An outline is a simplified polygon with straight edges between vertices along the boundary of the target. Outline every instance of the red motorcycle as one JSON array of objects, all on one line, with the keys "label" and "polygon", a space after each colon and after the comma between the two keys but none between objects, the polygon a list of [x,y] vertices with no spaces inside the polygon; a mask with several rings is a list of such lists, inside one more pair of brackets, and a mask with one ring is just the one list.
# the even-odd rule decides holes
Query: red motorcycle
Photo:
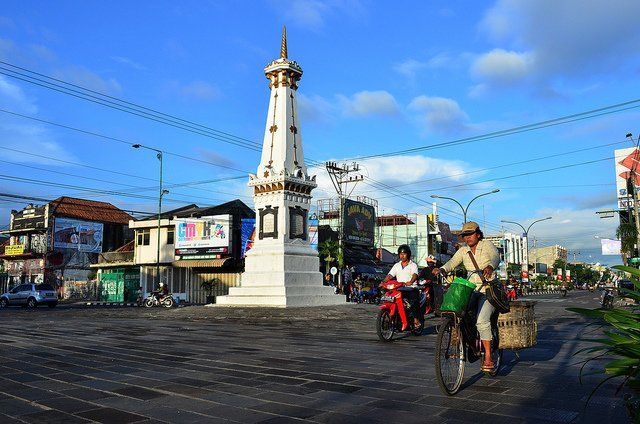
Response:
[{"label": "red motorcycle", "polygon": [[506,294],[508,299],[511,300],[516,300],[517,298],[517,292],[515,287],[511,285],[508,285],[506,288]]},{"label": "red motorcycle", "polygon": [[383,294],[380,301],[379,311],[376,322],[376,328],[379,339],[384,342],[390,342],[393,338],[396,332],[400,333],[408,331],[417,336],[421,335],[424,328],[424,320],[426,314],[432,312],[434,308],[431,291],[428,283],[422,280],[418,283],[420,294],[419,314],[418,318],[420,325],[416,327],[411,310],[409,301],[403,298],[402,293],[399,289],[405,285],[395,280],[389,280],[388,282],[380,284],[379,289]]}]

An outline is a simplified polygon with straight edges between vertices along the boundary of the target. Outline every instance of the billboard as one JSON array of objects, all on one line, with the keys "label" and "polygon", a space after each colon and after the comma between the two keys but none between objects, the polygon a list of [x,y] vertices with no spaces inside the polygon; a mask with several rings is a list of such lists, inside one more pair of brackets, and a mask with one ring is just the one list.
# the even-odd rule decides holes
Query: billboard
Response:
[{"label": "billboard", "polygon": [[103,224],[99,223],[66,218],[59,218],[55,218],[54,233],[54,244],[55,250],[76,250],[80,252],[91,253],[102,253],[103,231]]},{"label": "billboard", "polygon": [[343,206],[343,226],[344,242],[372,247],[374,245],[375,217],[375,207],[349,199],[345,199]]},{"label": "billboard", "polygon": [[217,215],[198,218],[176,218],[175,231],[175,246],[176,254],[181,256],[186,255],[208,253],[228,253],[231,241],[231,231],[232,215]]},{"label": "billboard", "polygon": [[621,240],[609,239],[601,239],[601,245],[602,255],[621,255]]},{"label": "billboard", "polygon": [[618,209],[626,209],[633,206],[633,200],[630,196],[633,194],[628,192],[627,182],[632,180],[636,187],[640,185],[640,150],[633,148],[627,148],[625,149],[618,149],[614,151],[615,159],[616,185],[618,204]]},{"label": "billboard", "polygon": [[317,251],[318,249],[318,229],[319,221],[316,214],[314,213],[309,215],[308,222],[308,238],[311,248]]},{"label": "billboard", "polygon": [[255,237],[256,218],[242,218],[241,223],[241,258],[244,258],[246,254],[253,246],[254,241]]}]

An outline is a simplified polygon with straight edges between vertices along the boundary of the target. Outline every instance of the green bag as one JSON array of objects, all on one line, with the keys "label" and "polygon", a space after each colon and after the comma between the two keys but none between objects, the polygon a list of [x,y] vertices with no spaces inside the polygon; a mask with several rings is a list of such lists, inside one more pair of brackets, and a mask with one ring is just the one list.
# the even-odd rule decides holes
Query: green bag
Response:
[{"label": "green bag", "polygon": [[458,277],[453,280],[453,282],[446,293],[445,293],[442,305],[440,309],[444,312],[455,312],[458,316],[462,314],[467,306],[470,298],[476,287],[476,285],[465,279]]}]

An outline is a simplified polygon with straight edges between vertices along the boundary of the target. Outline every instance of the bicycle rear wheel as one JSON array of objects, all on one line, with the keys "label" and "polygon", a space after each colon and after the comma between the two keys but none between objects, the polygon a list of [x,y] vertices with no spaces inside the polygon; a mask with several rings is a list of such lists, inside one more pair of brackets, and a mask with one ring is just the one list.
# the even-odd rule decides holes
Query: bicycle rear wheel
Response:
[{"label": "bicycle rear wheel", "polygon": [[462,335],[459,327],[456,323],[454,318],[449,316],[444,318],[440,326],[436,343],[435,362],[436,378],[441,389],[446,395],[453,395],[457,393],[462,383],[464,374],[465,362]]}]

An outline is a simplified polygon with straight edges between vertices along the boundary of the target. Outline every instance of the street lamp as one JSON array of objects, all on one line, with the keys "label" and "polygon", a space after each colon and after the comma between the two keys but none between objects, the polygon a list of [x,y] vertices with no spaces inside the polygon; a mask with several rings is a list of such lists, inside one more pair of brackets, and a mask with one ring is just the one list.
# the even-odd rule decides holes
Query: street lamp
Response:
[{"label": "street lamp", "polygon": [[527,280],[528,278],[528,256],[529,252],[528,241],[528,235],[529,231],[533,225],[539,222],[552,219],[552,217],[548,217],[540,219],[534,221],[526,228],[518,222],[505,220],[501,220],[501,222],[514,224],[519,226],[523,229],[524,233],[525,243],[525,257],[522,266],[522,270],[527,273]]},{"label": "street lamp", "polygon": [[432,198],[437,198],[450,200],[456,203],[461,209],[463,213],[463,224],[467,222],[467,214],[471,203],[480,197],[499,192],[501,190],[499,189],[494,189],[492,191],[478,195],[469,201],[466,207],[466,208],[462,206],[462,204],[455,199],[450,197],[436,195],[436,194],[431,195]]},{"label": "street lamp", "polygon": [[160,166],[159,179],[159,193],[158,208],[157,239],[156,266],[156,286],[158,286],[160,281],[160,245],[161,223],[162,199],[164,195],[169,193],[169,191],[163,188],[163,153],[161,150],[139,144],[133,144],[132,147],[136,149],[142,148],[156,152],[156,156],[159,161]]}]

